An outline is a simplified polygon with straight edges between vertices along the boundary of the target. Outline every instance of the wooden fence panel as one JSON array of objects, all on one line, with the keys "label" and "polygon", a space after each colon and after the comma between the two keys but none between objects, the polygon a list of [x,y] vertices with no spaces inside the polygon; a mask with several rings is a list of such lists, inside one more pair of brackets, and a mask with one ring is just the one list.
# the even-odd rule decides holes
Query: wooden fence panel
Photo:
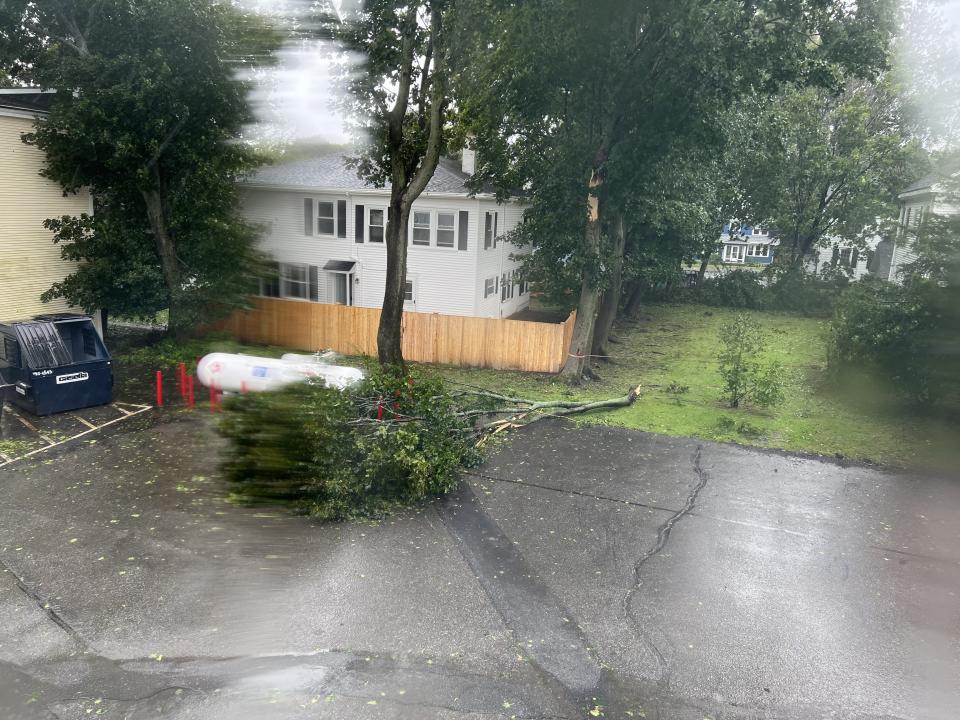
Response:
[{"label": "wooden fence panel", "polygon": [[[575,312],[563,323],[546,323],[421,313],[403,313],[403,356],[411,361],[551,373],[558,372],[567,358],[575,320]],[[260,297],[253,299],[254,309],[235,313],[217,326],[244,342],[284,346],[311,352],[328,348],[347,354],[375,356],[377,352],[377,332],[380,313],[378,309],[304,302]]]}]

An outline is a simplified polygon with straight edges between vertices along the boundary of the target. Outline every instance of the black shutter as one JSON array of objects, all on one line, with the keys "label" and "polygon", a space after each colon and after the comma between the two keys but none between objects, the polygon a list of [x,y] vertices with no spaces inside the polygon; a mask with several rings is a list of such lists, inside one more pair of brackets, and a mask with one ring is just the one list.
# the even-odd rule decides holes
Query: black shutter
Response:
[{"label": "black shutter", "polygon": [[852,250],[851,263],[851,267],[856,269],[858,263],[859,257],[859,251],[857,247]]},{"label": "black shutter", "polygon": [[496,212],[493,215],[493,247],[496,248],[497,246],[498,214],[500,213]]},{"label": "black shutter", "polygon": [[346,222],[347,214],[347,202],[344,200],[337,200],[337,238],[346,238],[347,234]]},{"label": "black shutter", "polygon": [[309,299],[312,301],[317,302],[319,297],[318,276],[318,267],[313,265],[309,266]]},{"label": "black shutter", "polygon": [[838,246],[834,246],[832,251],[831,264],[832,266],[836,266],[838,263],[840,255]]},{"label": "black shutter", "polygon": [[466,251],[468,248],[468,238],[469,216],[469,211],[459,211],[459,226],[458,249],[460,251]]},{"label": "black shutter", "polygon": [[313,203],[313,198],[304,198],[304,234],[311,237],[314,235],[313,228],[313,220],[314,216]]},{"label": "black shutter", "polygon": [[363,205],[355,205],[355,243],[364,243],[364,213],[365,209]]}]

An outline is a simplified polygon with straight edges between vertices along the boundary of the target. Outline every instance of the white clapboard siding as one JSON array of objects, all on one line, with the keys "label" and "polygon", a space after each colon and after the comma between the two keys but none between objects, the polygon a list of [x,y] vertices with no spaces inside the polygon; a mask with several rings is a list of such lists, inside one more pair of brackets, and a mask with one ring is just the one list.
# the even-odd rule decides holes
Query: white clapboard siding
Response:
[{"label": "white clapboard siding", "polygon": [[[386,248],[381,244],[355,242],[356,206],[363,205],[366,213],[372,207],[385,208],[388,197],[384,191],[312,192],[244,187],[241,192],[243,215],[261,228],[260,248],[278,262],[314,265],[319,266],[320,302],[332,301],[332,290],[322,269],[329,260],[350,260],[357,263],[353,288],[354,305],[379,309],[382,304],[386,270]],[[499,294],[482,305],[483,282],[479,275],[481,262],[507,270],[517,264],[507,258],[511,251],[504,247],[495,252],[482,250],[482,207],[497,208],[493,201],[466,197],[455,198],[424,194],[414,205],[414,210],[436,212],[469,212],[467,251],[436,247],[434,235],[431,246],[408,246],[407,276],[414,284],[415,301],[406,305],[408,311],[465,316],[501,317]],[[304,226],[304,201],[307,197],[322,201],[347,200],[346,238],[306,236]],[[501,205],[501,221],[513,226],[523,211],[515,205],[508,220]],[[528,296],[512,300],[511,309],[529,300]],[[455,224],[459,233],[459,215]]]}]

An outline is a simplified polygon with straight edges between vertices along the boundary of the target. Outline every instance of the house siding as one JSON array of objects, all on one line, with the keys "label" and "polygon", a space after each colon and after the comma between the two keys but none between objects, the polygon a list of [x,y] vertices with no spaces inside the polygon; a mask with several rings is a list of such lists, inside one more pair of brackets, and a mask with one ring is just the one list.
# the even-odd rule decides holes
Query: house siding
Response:
[{"label": "house siding", "polygon": [[[330,260],[356,261],[353,305],[378,309],[382,303],[386,273],[386,248],[384,244],[355,243],[356,206],[364,206],[365,225],[371,207],[386,209],[389,197],[382,191],[316,192],[296,190],[243,187],[241,191],[242,212],[248,220],[260,226],[260,248],[278,262],[318,265],[318,301],[333,302],[332,278],[321,269]],[[414,282],[415,301],[404,306],[411,311],[465,316],[504,317],[529,303],[529,293],[501,304],[499,293],[495,303],[483,301],[483,279],[492,267],[511,269],[520,264],[506,257],[513,246],[499,248],[496,253],[483,250],[482,223],[485,210],[496,207],[493,201],[467,197],[455,198],[424,194],[414,204],[413,211],[468,213],[467,250],[408,245],[407,277]],[[306,236],[304,224],[304,198],[332,202],[347,200],[345,237]],[[507,229],[512,229],[522,215],[522,208],[514,205],[499,206]]]},{"label": "house siding", "polygon": [[21,135],[33,129],[33,118],[0,114],[0,320],[19,320],[43,313],[68,311],[72,309],[63,299],[46,303],[40,302],[40,295],[71,272],[73,266],[61,259],[60,247],[52,243],[52,233],[41,225],[47,218],[91,212],[91,199],[86,190],[66,197],[58,185],[40,176],[45,160],[42,151],[21,142]]}]

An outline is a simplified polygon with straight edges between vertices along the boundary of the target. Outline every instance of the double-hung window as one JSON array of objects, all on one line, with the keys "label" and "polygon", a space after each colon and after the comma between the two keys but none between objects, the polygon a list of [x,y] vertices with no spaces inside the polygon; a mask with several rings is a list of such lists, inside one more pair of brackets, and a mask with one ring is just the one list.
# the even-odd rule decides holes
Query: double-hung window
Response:
[{"label": "double-hung window", "polygon": [[431,241],[432,215],[431,211],[414,211],[413,216],[413,227],[412,244],[424,246],[429,246]]},{"label": "double-hung window", "polygon": [[485,212],[484,239],[484,249],[496,248],[497,218],[497,212]]},{"label": "double-hung window", "polygon": [[484,299],[492,295],[496,292],[495,287],[495,278],[486,278],[484,286]]},{"label": "double-hung window", "polygon": [[371,243],[383,243],[385,234],[386,212],[384,209],[374,208],[369,209],[368,230],[368,241]]},{"label": "double-hung window", "polygon": [[437,247],[448,248],[454,248],[456,240],[456,214],[452,212],[437,212],[437,238],[436,243]]},{"label": "double-hung window", "polygon": [[281,272],[281,296],[285,298],[300,299],[308,300],[310,295],[309,288],[309,278],[307,265],[299,264],[281,264],[280,268]]},{"label": "double-hung window", "polygon": [[320,235],[334,236],[336,233],[336,223],[335,202],[317,201],[317,233]]}]

